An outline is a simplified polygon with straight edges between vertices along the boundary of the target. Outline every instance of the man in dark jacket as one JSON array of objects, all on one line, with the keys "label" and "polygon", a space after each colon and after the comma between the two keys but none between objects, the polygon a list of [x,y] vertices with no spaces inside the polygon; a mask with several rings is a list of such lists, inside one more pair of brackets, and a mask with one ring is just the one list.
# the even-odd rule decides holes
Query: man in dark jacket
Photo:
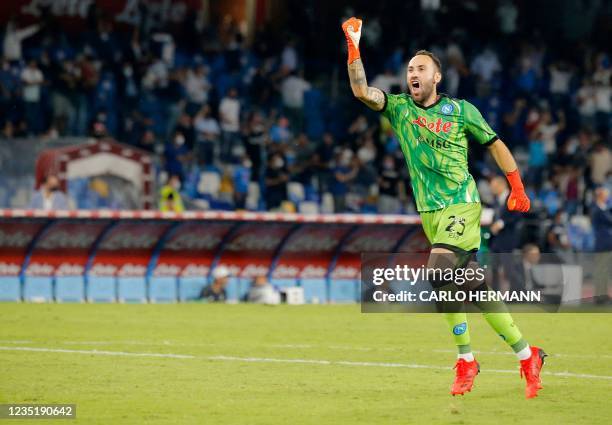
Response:
[{"label": "man in dark jacket", "polygon": [[493,222],[490,228],[492,236],[489,248],[492,255],[491,259],[492,271],[492,287],[497,290],[500,289],[500,269],[503,268],[506,277],[510,283],[511,290],[516,290],[520,289],[520,284],[514,277],[512,272],[513,264],[513,258],[512,253],[520,244],[521,217],[519,213],[509,211],[506,207],[507,199],[510,193],[505,179],[499,176],[491,178],[490,187],[495,200],[492,206],[494,210]]},{"label": "man in dark jacket", "polygon": [[608,286],[612,272],[612,212],[609,200],[610,196],[609,190],[605,187],[601,186],[595,190],[595,201],[592,208],[591,213],[592,226],[595,238],[595,271],[594,275],[595,287],[595,303],[602,304],[609,302],[610,298],[608,294]]}]

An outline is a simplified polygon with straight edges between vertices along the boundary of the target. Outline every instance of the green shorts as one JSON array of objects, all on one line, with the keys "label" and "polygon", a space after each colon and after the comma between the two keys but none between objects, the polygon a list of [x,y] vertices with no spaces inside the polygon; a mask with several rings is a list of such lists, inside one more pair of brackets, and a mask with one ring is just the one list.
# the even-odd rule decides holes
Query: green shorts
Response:
[{"label": "green shorts", "polygon": [[475,251],[479,249],[481,241],[480,224],[482,207],[480,203],[462,203],[448,206],[439,210],[424,212],[420,213],[422,224],[425,234],[433,247],[443,247],[452,250]]}]

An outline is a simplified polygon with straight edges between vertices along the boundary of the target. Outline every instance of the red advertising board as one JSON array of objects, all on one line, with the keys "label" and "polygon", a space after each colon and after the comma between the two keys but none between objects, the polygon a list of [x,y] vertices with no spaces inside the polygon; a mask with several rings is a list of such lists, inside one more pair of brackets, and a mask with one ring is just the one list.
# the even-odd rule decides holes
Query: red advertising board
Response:
[{"label": "red advertising board", "polygon": [[208,275],[212,263],[223,239],[233,227],[233,223],[186,222],[179,225],[168,237],[160,254],[153,272],[154,276],[204,276]]},{"label": "red advertising board", "polygon": [[358,279],[360,274],[361,260],[361,253],[391,253],[403,237],[415,228],[408,226],[385,226],[379,225],[373,226],[362,227],[358,229],[348,237],[337,260],[335,267],[330,276],[336,279]]},{"label": "red advertising board", "polygon": [[251,278],[263,274],[267,274],[275,254],[282,242],[293,226],[285,223],[271,224],[264,226],[260,223],[245,223],[236,230],[229,238],[225,247],[219,263],[227,266],[231,270],[232,275],[247,278]]},{"label": "red advertising board", "polygon": [[26,256],[28,247],[36,235],[40,232],[46,221],[38,220],[25,220],[21,221],[15,220],[4,220],[0,222],[0,275],[9,276],[15,276],[19,275]]},{"label": "red advertising board", "polygon": [[111,221],[106,220],[92,221],[81,221],[71,220],[54,222],[40,237],[33,251],[26,271],[26,275],[59,276],[70,275],[74,276],[83,275],[91,251],[95,242]]},{"label": "red advertising board", "polygon": [[110,230],[101,242],[90,271],[91,275],[106,276],[145,276],[154,248],[162,236],[172,224],[168,221],[152,221],[148,222],[136,221],[125,221],[118,224]]},{"label": "red advertising board", "polygon": [[273,278],[324,278],[329,270],[330,262],[341,241],[351,230],[354,226],[346,225],[305,225],[290,236],[285,245],[273,274]]}]

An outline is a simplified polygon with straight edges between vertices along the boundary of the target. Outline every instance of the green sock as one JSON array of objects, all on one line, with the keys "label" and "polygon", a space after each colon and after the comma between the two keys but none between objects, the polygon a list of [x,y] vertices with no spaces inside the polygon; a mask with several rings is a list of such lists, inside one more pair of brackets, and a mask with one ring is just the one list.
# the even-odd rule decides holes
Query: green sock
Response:
[{"label": "green sock", "polygon": [[467,321],[467,316],[465,312],[459,313],[444,313],[445,318],[453,335],[454,341],[458,348],[459,354],[469,353],[471,352],[469,331]]},{"label": "green sock", "polygon": [[524,340],[520,331],[513,321],[511,314],[506,312],[507,313],[483,313],[484,318],[500,337],[512,348],[515,353],[520,351],[527,346],[527,342]]}]

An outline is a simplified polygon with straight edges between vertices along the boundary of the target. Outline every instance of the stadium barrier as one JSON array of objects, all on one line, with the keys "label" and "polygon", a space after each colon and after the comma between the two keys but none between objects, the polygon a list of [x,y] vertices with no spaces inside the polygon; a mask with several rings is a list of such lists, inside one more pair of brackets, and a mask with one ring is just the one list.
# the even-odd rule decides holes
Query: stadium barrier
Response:
[{"label": "stadium barrier", "polygon": [[[99,210],[55,211],[0,209],[0,301],[111,302],[176,302],[196,299],[204,286],[210,281],[212,270],[219,265],[227,266],[232,273],[227,289],[229,299],[238,300],[247,292],[251,279],[264,273],[276,287],[302,286],[307,302],[356,302],[359,298],[360,256],[362,252],[424,252],[429,246],[416,215],[360,215],[354,214],[314,215],[215,211],[175,213],[164,213],[156,211],[121,211]],[[490,220],[490,214],[483,214],[483,224]]]}]

